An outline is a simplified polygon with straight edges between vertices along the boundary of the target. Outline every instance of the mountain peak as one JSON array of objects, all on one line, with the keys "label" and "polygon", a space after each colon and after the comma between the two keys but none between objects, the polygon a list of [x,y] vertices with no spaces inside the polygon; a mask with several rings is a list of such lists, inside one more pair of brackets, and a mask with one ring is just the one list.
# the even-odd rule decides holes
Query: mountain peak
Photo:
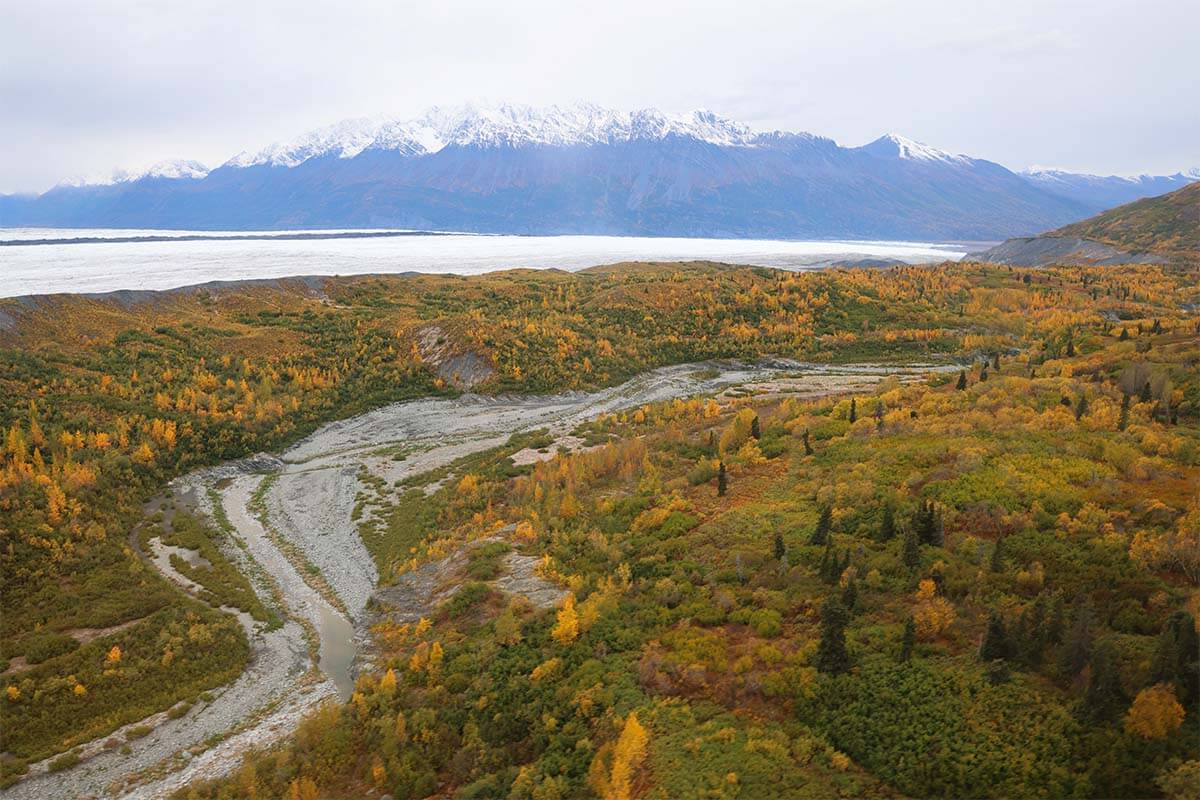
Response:
[{"label": "mountain peak", "polygon": [[318,156],[354,157],[368,149],[398,151],[407,155],[428,155],[449,146],[484,148],[538,146],[582,146],[644,140],[660,140],[676,136],[722,146],[753,146],[758,135],[749,127],[704,109],[672,116],[652,107],[628,112],[586,103],[540,107],[507,103],[469,103],[456,106],[434,106],[415,118],[374,117],[348,120],[311,131],[290,142],[275,143],[255,153],[243,152],[226,163],[230,167],[247,167],[261,165],[292,167]]},{"label": "mountain peak", "polygon": [[178,158],[160,161],[140,171],[130,172],[119,171],[113,175],[113,182],[120,183],[135,181],[147,178],[180,179],[201,179],[207,176],[210,171],[203,163],[195,160]]},{"label": "mountain peak", "polygon": [[884,158],[955,164],[966,164],[972,161],[968,157],[949,153],[894,133],[888,133],[873,141],[856,149],[876,157]]}]

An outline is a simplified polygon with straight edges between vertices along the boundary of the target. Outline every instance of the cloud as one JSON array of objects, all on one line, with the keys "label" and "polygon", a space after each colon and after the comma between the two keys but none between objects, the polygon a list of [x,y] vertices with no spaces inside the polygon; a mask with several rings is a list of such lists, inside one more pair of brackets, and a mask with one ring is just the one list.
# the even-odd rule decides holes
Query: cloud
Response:
[{"label": "cloud", "polygon": [[536,104],[585,100],[625,108],[655,106],[676,112],[702,106],[761,127],[806,130],[855,145],[892,129],[951,151],[980,155],[1019,168],[1039,161],[1099,172],[1170,171],[1199,162],[1200,115],[1180,99],[1200,96],[1200,72],[1191,39],[1200,21],[1200,6],[1190,0],[1147,0],[1143,3],[1012,0],[869,2],[618,0],[588,6],[544,0],[410,2],[174,0],[0,0],[0,191],[43,189],[72,174],[103,174],[178,156],[211,163],[343,118],[379,114],[415,116],[427,106],[487,97]]}]

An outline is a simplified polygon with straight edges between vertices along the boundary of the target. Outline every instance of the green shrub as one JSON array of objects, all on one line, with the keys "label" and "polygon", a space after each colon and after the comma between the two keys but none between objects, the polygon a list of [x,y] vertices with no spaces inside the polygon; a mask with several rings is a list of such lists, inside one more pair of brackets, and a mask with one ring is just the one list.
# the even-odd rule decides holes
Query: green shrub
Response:
[{"label": "green shrub", "polygon": [[80,647],[78,641],[69,635],[53,632],[45,632],[30,638],[26,646],[24,655],[27,663],[32,664],[38,664],[55,657],[72,652]]},{"label": "green shrub", "polygon": [[774,638],[782,634],[782,619],[780,613],[773,609],[756,609],[750,616],[750,625],[758,635],[767,638]]},{"label": "green shrub", "polygon": [[73,750],[66,753],[56,758],[49,763],[48,768],[49,772],[57,772],[65,770],[78,764],[81,760],[79,753]]}]

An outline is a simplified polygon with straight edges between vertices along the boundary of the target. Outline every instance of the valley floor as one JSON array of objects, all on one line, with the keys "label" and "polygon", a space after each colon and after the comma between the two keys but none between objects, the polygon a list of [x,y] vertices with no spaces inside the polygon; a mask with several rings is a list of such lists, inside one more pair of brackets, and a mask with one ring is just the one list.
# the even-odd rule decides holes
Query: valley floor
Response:
[{"label": "valley floor", "polygon": [[[36,800],[94,795],[141,799],[165,796],[194,780],[218,778],[236,768],[248,748],[266,746],[291,733],[306,714],[327,697],[347,698],[361,663],[353,663],[357,648],[368,636],[369,604],[380,580],[375,562],[360,536],[356,508],[372,479],[392,485],[442,469],[471,454],[504,446],[516,434],[542,431],[555,443],[551,447],[514,449],[514,461],[549,459],[561,444],[579,446],[569,432],[596,417],[652,403],[723,392],[780,394],[809,398],[870,389],[891,375],[908,381],[950,367],[855,365],[834,367],[783,361],[749,365],[726,362],[679,365],[655,370],[608,390],[537,397],[488,397],[475,395],[398,403],[325,426],[275,458],[259,456],[190,474],[171,483],[171,496],[183,499],[215,524],[226,518],[237,543],[228,555],[240,561],[251,577],[268,574],[288,620],[275,629],[238,614],[254,648],[250,668],[239,679],[176,720],[158,714],[95,742],[96,752],[74,768],[58,772],[45,771],[52,758],[31,766],[30,775],[2,794],[8,800]],[[159,557],[153,564],[177,584],[190,584]],[[147,724],[155,726],[151,734],[126,741],[123,732]],[[125,754],[102,742],[124,742],[132,752]]]}]

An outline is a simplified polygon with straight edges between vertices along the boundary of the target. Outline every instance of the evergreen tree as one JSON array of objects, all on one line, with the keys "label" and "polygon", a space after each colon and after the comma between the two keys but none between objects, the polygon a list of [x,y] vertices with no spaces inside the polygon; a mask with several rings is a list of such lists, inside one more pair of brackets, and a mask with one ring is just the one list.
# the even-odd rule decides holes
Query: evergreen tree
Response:
[{"label": "evergreen tree", "polygon": [[759,418],[757,415],[752,419],[751,423],[750,436],[756,440],[761,439],[761,431]]},{"label": "evergreen tree", "polygon": [[1119,337],[1119,341],[1126,341],[1129,339],[1129,335],[1127,327],[1123,326]]},{"label": "evergreen tree", "polygon": [[782,533],[777,531],[774,536],[774,558],[781,561],[786,557],[786,550]]},{"label": "evergreen tree", "polygon": [[883,419],[886,409],[885,405],[882,399],[878,399],[875,404],[873,414],[877,424],[882,424]]},{"label": "evergreen tree", "polygon": [[824,582],[828,583],[832,582],[830,578],[831,573],[835,572],[837,568],[837,558],[832,549],[832,545],[827,541],[818,568],[818,577]]},{"label": "evergreen tree", "polygon": [[825,505],[822,509],[816,526],[810,539],[810,544],[815,545],[823,544],[827,542],[831,528],[831,507]]},{"label": "evergreen tree", "polygon": [[1152,391],[1150,382],[1146,381],[1142,387],[1139,399],[1140,402],[1145,403],[1150,402],[1152,398]]},{"label": "evergreen tree", "polygon": [[844,588],[842,594],[842,603],[850,614],[855,613],[858,603],[858,593],[856,581],[851,579]]},{"label": "evergreen tree", "polygon": [[944,547],[945,543],[945,530],[943,517],[941,511],[937,509],[933,509],[931,503],[932,520],[931,533],[929,542],[932,546],[939,547]]},{"label": "evergreen tree", "polygon": [[985,674],[986,678],[991,685],[997,685],[1005,683],[1010,679],[1010,672],[1007,661],[1003,659],[998,659],[988,663],[985,670]]},{"label": "evergreen tree", "polygon": [[1116,662],[1116,651],[1110,643],[1104,641],[1096,650],[1091,660],[1091,668],[1088,683],[1081,707],[1081,717],[1093,723],[1109,722],[1117,718],[1128,706],[1129,700],[1122,688]]},{"label": "evergreen tree", "polygon": [[986,363],[981,369],[979,379],[980,382],[986,382],[988,379],[987,365],[986,367]]},{"label": "evergreen tree", "polygon": [[920,554],[918,537],[913,529],[910,527],[905,530],[903,539],[901,552],[904,565],[911,570],[916,569],[920,563]]},{"label": "evergreen tree", "polygon": [[882,514],[878,537],[880,541],[890,541],[896,535],[895,520],[895,515],[892,506],[889,504],[884,506]]},{"label": "evergreen tree", "polygon": [[813,455],[813,449],[810,442],[810,434],[808,429],[805,429],[803,435],[803,442],[805,454],[807,456]]},{"label": "evergreen tree", "polygon": [[961,371],[956,385],[957,390],[961,391],[966,389],[968,384],[966,375],[965,371]]},{"label": "evergreen tree", "polygon": [[1075,347],[1073,341],[1073,337],[1069,336],[1067,340],[1066,353],[1066,357],[1074,357],[1076,354]]},{"label": "evergreen tree", "polygon": [[856,398],[852,398],[850,407],[849,412],[849,422],[853,424],[857,419]]},{"label": "evergreen tree", "polygon": [[1047,643],[1057,646],[1062,643],[1065,630],[1065,606],[1061,594],[1056,594],[1051,601],[1050,608],[1045,628],[1045,636]]},{"label": "evergreen tree", "polygon": [[1087,412],[1088,408],[1086,397],[1084,394],[1080,394],[1075,407],[1075,417],[1076,421],[1080,421]]},{"label": "evergreen tree", "polygon": [[1118,430],[1122,431],[1126,430],[1129,421],[1130,399],[1130,395],[1124,393],[1120,410],[1120,415],[1118,423]]},{"label": "evergreen tree", "polygon": [[992,369],[996,372],[1000,372],[1000,356],[998,352],[993,355],[992,365]]},{"label": "evergreen tree", "polygon": [[1200,638],[1197,634],[1194,619],[1190,613],[1181,610],[1174,613],[1168,620],[1158,638],[1151,666],[1151,683],[1173,683],[1179,701],[1187,709],[1194,709],[1200,698]]},{"label": "evergreen tree", "polygon": [[939,547],[944,545],[944,525],[940,513],[931,501],[927,500],[919,507],[914,523],[920,543]]},{"label": "evergreen tree", "polygon": [[1003,569],[1003,536],[995,542],[989,564],[989,570],[992,572],[1001,572]]},{"label": "evergreen tree", "polygon": [[910,615],[906,622],[901,642],[900,661],[910,661],[915,644],[915,620]]},{"label": "evergreen tree", "polygon": [[840,600],[835,596],[831,596],[822,604],[820,628],[820,639],[816,656],[816,667],[821,673],[836,674],[847,671],[851,665],[845,642],[845,629],[849,619],[849,614]]},{"label": "evergreen tree", "polygon": [[1064,677],[1073,678],[1079,674],[1092,657],[1094,636],[1091,607],[1085,599],[1076,600],[1076,609],[1072,625],[1066,636],[1059,657],[1059,668]]},{"label": "evergreen tree", "polygon": [[986,662],[1010,658],[1012,654],[1012,646],[1003,620],[999,613],[992,611],[989,616],[988,624],[979,651],[979,657],[981,661]]},{"label": "evergreen tree", "polygon": [[719,464],[717,482],[718,496],[725,496],[727,489],[727,471],[723,459]]},{"label": "evergreen tree", "polygon": [[1046,644],[1046,635],[1045,600],[1040,595],[1034,603],[1026,607],[1020,618],[1019,635],[1016,645],[1020,659],[1029,667],[1035,669],[1040,668]]}]

